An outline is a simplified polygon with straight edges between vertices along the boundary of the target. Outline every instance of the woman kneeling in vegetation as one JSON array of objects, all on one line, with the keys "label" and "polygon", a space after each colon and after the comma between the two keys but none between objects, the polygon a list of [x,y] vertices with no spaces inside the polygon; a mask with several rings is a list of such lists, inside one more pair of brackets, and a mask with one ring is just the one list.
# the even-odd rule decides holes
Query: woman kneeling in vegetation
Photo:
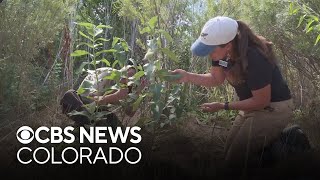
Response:
[{"label": "woman kneeling in vegetation", "polygon": [[[72,89],[67,91],[62,98],[60,102],[62,109],[62,113],[67,115],[70,119],[74,120],[77,125],[91,124],[89,118],[83,115],[70,115],[69,113],[75,110],[79,112],[80,111],[86,111],[85,104],[95,103],[98,107],[97,111],[108,111],[105,105],[112,104],[117,104],[121,100],[127,98],[130,92],[131,94],[132,86],[126,86],[129,80],[123,77],[119,82],[128,88],[121,87],[117,90],[108,91],[116,82],[109,80],[105,78],[110,75],[113,69],[108,67],[99,68],[95,71],[89,71],[89,73],[82,82],[78,90],[76,91]],[[111,114],[106,115],[107,124],[113,127],[121,125],[117,117],[114,113],[109,113]],[[123,68],[127,73],[127,77],[132,77],[136,73],[136,69],[132,66],[133,64],[129,62],[129,65]],[[142,77],[141,85],[137,91],[138,94],[142,87],[144,89],[146,81]],[[131,116],[135,113],[130,110],[131,107],[127,107],[126,114]]]},{"label": "woman kneeling in vegetation", "polygon": [[200,37],[191,47],[192,53],[196,56],[209,56],[212,60],[212,65],[210,73],[206,74],[198,74],[187,72],[181,69],[174,70],[173,73],[183,75],[177,82],[187,82],[208,87],[219,86],[226,80],[234,87],[240,101],[222,103],[218,102],[206,103],[201,105],[202,110],[208,112],[215,112],[221,110],[240,110],[234,122],[225,146],[225,156],[227,167],[247,167],[248,162],[255,164],[263,147],[267,146],[280,135],[281,131],[285,128],[292,116],[292,111],[293,105],[289,88],[283,78],[276,61],[272,48],[272,43],[260,36],[255,35],[249,27],[243,21],[237,21],[227,17],[221,17],[219,16],[209,20],[203,28]]}]

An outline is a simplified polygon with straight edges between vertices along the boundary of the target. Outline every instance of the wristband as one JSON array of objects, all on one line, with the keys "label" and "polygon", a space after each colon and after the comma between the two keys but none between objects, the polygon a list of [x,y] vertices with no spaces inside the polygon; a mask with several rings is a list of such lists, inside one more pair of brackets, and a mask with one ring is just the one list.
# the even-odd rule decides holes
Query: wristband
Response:
[{"label": "wristband", "polygon": [[224,106],[224,110],[230,110],[229,106],[229,102],[225,102]]}]

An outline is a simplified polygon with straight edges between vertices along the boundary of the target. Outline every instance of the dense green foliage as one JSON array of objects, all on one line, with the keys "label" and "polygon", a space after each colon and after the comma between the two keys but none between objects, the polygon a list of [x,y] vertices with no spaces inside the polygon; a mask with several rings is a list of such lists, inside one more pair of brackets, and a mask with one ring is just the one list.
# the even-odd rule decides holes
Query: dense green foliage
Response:
[{"label": "dense green foliage", "polygon": [[37,1],[9,0],[11,1],[3,1],[0,5],[0,15],[1,19],[0,24],[0,74],[1,78],[0,85],[0,109],[1,115],[11,111],[16,111],[19,113],[24,113],[39,108],[49,101],[55,100],[54,93],[57,89],[53,88],[62,82],[60,77],[62,59],[59,60],[55,67],[57,74],[51,74],[49,83],[43,84],[45,75],[56,57],[57,51],[61,37],[61,31],[67,22],[71,12],[74,11],[74,2],[70,1],[65,3],[56,1],[43,0]]}]

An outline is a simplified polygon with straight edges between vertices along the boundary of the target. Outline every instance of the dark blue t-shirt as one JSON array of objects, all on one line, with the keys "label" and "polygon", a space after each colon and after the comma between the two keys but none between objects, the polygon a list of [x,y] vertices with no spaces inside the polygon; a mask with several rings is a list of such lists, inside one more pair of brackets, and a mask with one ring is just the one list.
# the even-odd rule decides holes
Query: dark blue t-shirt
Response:
[{"label": "dark blue t-shirt", "polygon": [[271,102],[277,102],[287,100],[291,98],[291,94],[286,82],[284,80],[278,66],[276,65],[272,65],[257,49],[253,48],[249,48],[247,55],[248,61],[247,74],[245,78],[245,82],[234,86],[236,92],[240,100],[244,100],[252,97],[252,92],[250,91],[261,89],[271,83]]}]

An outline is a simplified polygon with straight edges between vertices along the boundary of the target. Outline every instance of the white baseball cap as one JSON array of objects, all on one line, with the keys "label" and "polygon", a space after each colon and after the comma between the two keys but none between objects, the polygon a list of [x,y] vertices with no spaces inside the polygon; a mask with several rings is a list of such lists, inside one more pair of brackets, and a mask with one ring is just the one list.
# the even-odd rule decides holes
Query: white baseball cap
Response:
[{"label": "white baseball cap", "polygon": [[213,52],[218,45],[221,45],[226,44],[231,41],[236,37],[238,30],[238,25],[237,21],[229,17],[217,16],[207,21],[202,30],[199,38],[195,41],[191,47],[191,50],[194,56],[206,56]]}]

